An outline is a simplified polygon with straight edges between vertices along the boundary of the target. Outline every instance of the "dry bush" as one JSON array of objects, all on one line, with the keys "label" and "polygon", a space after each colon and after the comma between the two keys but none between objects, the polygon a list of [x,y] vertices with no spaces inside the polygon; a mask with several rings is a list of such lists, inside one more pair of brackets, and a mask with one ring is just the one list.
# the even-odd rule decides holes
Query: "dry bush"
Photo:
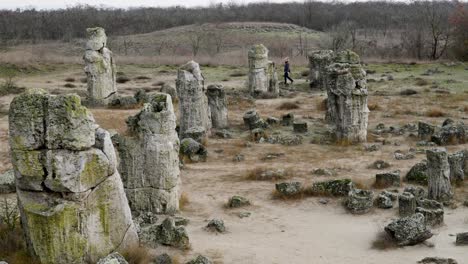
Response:
[{"label": "dry bush", "polygon": [[298,109],[300,108],[298,104],[294,102],[283,102],[279,107],[278,105],[277,110],[289,110]]},{"label": "dry bush", "polygon": [[309,70],[303,70],[302,72],[301,70],[301,74],[300,72],[301,77],[308,77],[309,75]]},{"label": "dry bush", "polygon": [[322,111],[326,111],[327,109],[327,103],[328,99],[326,98],[322,100],[320,100],[322,101],[317,104],[317,110]]},{"label": "dry bush", "polygon": [[122,83],[126,83],[130,81],[130,78],[129,78],[125,76],[120,76],[116,78],[116,82],[119,83],[124,84]]},{"label": "dry bush", "polygon": [[153,86],[162,86],[166,83],[163,81],[159,81],[155,83],[153,83]]},{"label": "dry bush", "polygon": [[138,76],[133,79],[137,80],[150,80],[151,78],[147,76]]},{"label": "dry bush", "polygon": [[75,78],[71,77],[69,77],[65,79],[65,82],[75,82],[76,81]]},{"label": "dry bush", "polygon": [[275,189],[276,190],[273,190],[271,195],[272,199],[287,200],[300,200],[305,198],[309,196],[305,190],[306,189],[301,189],[301,191],[296,194],[292,195],[284,195],[279,192]]},{"label": "dry bush", "polygon": [[442,117],[447,116],[445,115],[447,114],[440,109],[434,108],[432,109],[428,109],[430,110],[426,111],[425,115],[428,117]]},{"label": "dry bush", "polygon": [[[245,180],[256,181],[274,181],[287,179],[292,177],[294,173],[292,169],[290,168],[285,168],[283,172],[281,173],[274,173],[278,171],[278,169],[269,169],[262,167],[257,167],[247,172],[245,176]],[[273,171],[272,175],[267,177],[263,175],[268,171]]]},{"label": "dry bush", "polygon": [[374,249],[381,250],[385,250],[397,248],[397,245],[391,236],[384,231],[382,231],[377,234],[375,239],[372,243],[371,248]]},{"label": "dry bush", "polygon": [[125,259],[129,264],[147,264],[152,263],[152,258],[148,248],[141,246],[137,245],[133,245],[133,246],[128,247],[121,252],[120,252]]},{"label": "dry bush", "polygon": [[189,198],[187,194],[188,193],[183,192],[180,197],[179,202],[179,209],[182,210],[186,209],[186,208],[190,202]]},{"label": "dry bush", "polygon": [[22,87],[17,86],[17,85],[13,77],[14,76],[8,76],[5,78],[3,83],[0,83],[0,96],[2,96],[10,94],[17,94],[22,93],[25,89],[26,88]]},{"label": "dry bush", "polygon": [[468,105],[466,107],[465,105],[463,109],[465,113],[468,113]]},{"label": "dry bush", "polygon": [[415,84],[419,86],[423,86],[431,84],[429,82],[429,81],[426,80],[422,78],[417,78]]},{"label": "dry bush", "polygon": [[72,83],[67,83],[63,86],[66,88],[76,88],[76,85]]},{"label": "dry bush", "polygon": [[80,79],[80,82],[83,83],[87,83],[87,78],[84,77]]},{"label": "dry bush", "polygon": [[352,181],[354,185],[357,189],[367,190],[371,189],[372,184],[373,186],[372,179],[367,179],[352,177]]},{"label": "dry bush", "polygon": [[234,72],[228,75],[231,77],[239,77],[246,76],[246,73],[244,72],[243,72],[238,71]]},{"label": "dry bush", "polygon": [[381,109],[380,105],[377,103],[372,103],[368,104],[368,107],[370,111],[376,111]]}]

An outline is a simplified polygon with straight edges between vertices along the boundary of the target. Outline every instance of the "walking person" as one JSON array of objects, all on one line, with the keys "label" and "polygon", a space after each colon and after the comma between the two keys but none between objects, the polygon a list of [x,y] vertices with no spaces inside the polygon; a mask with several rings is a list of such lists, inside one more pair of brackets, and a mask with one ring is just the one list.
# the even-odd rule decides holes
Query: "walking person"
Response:
[{"label": "walking person", "polygon": [[291,85],[294,81],[294,80],[290,78],[289,74],[291,73],[289,62],[289,58],[287,58],[285,59],[284,68],[284,82],[286,86],[287,84],[287,80],[289,79],[291,83]]}]

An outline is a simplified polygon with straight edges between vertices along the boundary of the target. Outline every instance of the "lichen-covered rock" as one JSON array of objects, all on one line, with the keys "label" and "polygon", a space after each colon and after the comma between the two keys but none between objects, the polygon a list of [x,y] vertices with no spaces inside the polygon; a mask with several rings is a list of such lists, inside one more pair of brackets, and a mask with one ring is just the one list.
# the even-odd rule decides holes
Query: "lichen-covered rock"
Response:
[{"label": "lichen-covered rock", "polygon": [[213,264],[213,262],[206,257],[201,255],[198,255],[196,258],[186,263],[187,264]]},{"label": "lichen-covered rock", "polygon": [[468,245],[468,232],[463,232],[465,233],[457,233],[456,236],[456,244],[459,245]]},{"label": "lichen-covered rock", "polygon": [[360,65],[359,56],[351,51],[347,50],[336,54],[334,60],[336,62],[327,67],[326,87],[328,96],[327,103],[327,120],[333,127],[335,139],[338,141],[355,142],[365,142],[367,138],[368,112],[367,99],[368,94],[365,76],[367,75]]},{"label": "lichen-covered rock", "polygon": [[224,89],[222,85],[209,85],[207,89],[207,93],[209,108],[210,106],[212,124],[213,128],[224,128],[228,127],[228,117],[227,102]]},{"label": "lichen-covered rock", "polygon": [[128,264],[128,263],[122,255],[117,252],[113,252],[115,253],[110,254],[104,258],[99,260],[97,263],[98,264]]},{"label": "lichen-covered rock", "polygon": [[180,155],[187,158],[191,161],[193,162],[206,161],[208,152],[204,146],[191,138],[185,138],[181,141],[180,150]]},{"label": "lichen-covered rock", "polygon": [[449,124],[444,126],[434,133],[431,137],[431,141],[436,143],[436,144],[440,146],[456,144],[464,144],[466,141],[466,134],[465,127],[463,123],[452,123],[454,124]]},{"label": "lichen-covered rock", "polygon": [[426,150],[428,165],[428,198],[431,199],[442,202],[447,202],[452,199],[453,194],[450,179],[450,166],[448,160],[448,155],[446,149],[439,149]]},{"label": "lichen-covered rock", "polygon": [[14,193],[16,189],[15,184],[15,178],[14,171],[12,170],[7,170],[7,171],[1,174],[0,175],[0,194]]},{"label": "lichen-covered rock", "polygon": [[406,178],[407,182],[411,183],[415,183],[423,185],[427,185],[427,163],[428,162],[424,161],[422,162],[416,163],[409,171],[406,175]]},{"label": "lichen-covered rock", "polygon": [[430,140],[436,129],[436,126],[420,121],[418,123],[418,135],[419,139],[424,140]]},{"label": "lichen-covered rock", "polygon": [[250,131],[250,137],[252,141],[257,142],[264,142],[267,137],[267,134],[266,134],[264,129],[260,128],[257,128]]},{"label": "lichen-covered rock", "polygon": [[326,79],[327,75],[326,72],[326,68],[332,63],[333,55],[333,51],[329,50],[320,50],[316,51],[308,53],[309,63],[309,70],[310,68],[309,77],[309,81],[310,87],[316,87],[320,89],[325,90]]},{"label": "lichen-covered rock", "polygon": [[209,110],[208,99],[205,93],[206,91],[204,84],[204,78],[202,74],[198,63],[191,61],[180,67],[177,74],[176,87],[179,98],[179,110],[180,116],[179,120],[180,126],[179,135],[183,135],[190,127],[203,127],[208,134],[212,126],[210,108]]},{"label": "lichen-covered rock", "polygon": [[164,254],[159,255],[154,259],[153,264],[173,264],[172,258],[166,253],[162,253]]},{"label": "lichen-covered rock", "polygon": [[148,103],[144,104],[140,112],[126,120],[132,136],[118,137],[117,143],[120,159],[119,168],[132,211],[137,212],[147,212],[169,214],[178,211],[179,186],[180,182],[179,173],[179,140],[175,130],[176,120],[170,95],[159,93],[149,95]]},{"label": "lichen-covered rock", "polygon": [[209,221],[206,227],[207,230],[215,232],[222,233],[226,232],[226,227],[225,229],[224,221],[220,219],[213,219]]},{"label": "lichen-covered rock", "polygon": [[[47,95],[41,91],[30,91],[15,98],[10,110],[11,117],[36,122],[31,126],[25,126],[17,131],[18,120],[11,120],[10,135],[20,135],[33,140],[11,141],[11,151],[16,180],[18,203],[22,225],[29,251],[42,263],[75,264],[73,263],[96,262],[110,252],[137,243],[138,239],[120,177],[116,169],[115,153],[108,133],[98,128],[90,112],[80,104],[79,97],[74,95],[58,96]],[[35,103],[40,100],[31,101],[31,95],[40,96],[42,108]],[[36,112],[22,112],[18,107],[22,109],[36,107]],[[40,146],[40,150],[35,149]]]},{"label": "lichen-covered rock", "polygon": [[400,171],[398,170],[396,171],[389,172],[385,173],[382,173],[376,174],[376,178],[375,185],[381,188],[394,187],[399,187],[400,185]]},{"label": "lichen-covered rock", "polygon": [[281,183],[275,184],[276,191],[280,194],[287,197],[288,196],[293,196],[301,193],[302,189],[302,184],[299,182],[285,182]]},{"label": "lichen-covered rock", "polygon": [[348,194],[348,197],[346,202],[346,206],[349,211],[353,214],[364,214],[368,212],[369,212],[373,205],[373,198],[374,196],[373,191],[367,190],[356,189],[352,189]]},{"label": "lichen-covered rock", "polygon": [[303,137],[300,135],[277,134],[274,134],[269,136],[268,135],[267,141],[268,143],[275,144],[279,144],[289,146],[294,146],[302,144],[303,140]]},{"label": "lichen-covered rock", "polygon": [[408,246],[413,245],[424,242],[426,240],[432,237],[431,231],[427,229],[424,215],[417,213],[410,216],[401,218],[392,222],[385,227],[385,231],[396,241],[399,246]]},{"label": "lichen-covered rock", "polygon": [[148,242],[158,243],[164,245],[185,249],[189,247],[189,238],[187,232],[183,226],[176,226],[174,221],[171,217],[167,217],[160,225],[155,225],[150,227],[149,230],[145,231],[146,235],[142,235],[143,237],[143,241]]},{"label": "lichen-covered rock", "polygon": [[114,108],[130,108],[134,107],[139,103],[135,97],[133,96],[114,96],[112,100],[110,100],[109,106],[113,107]]},{"label": "lichen-covered rock", "polygon": [[425,199],[420,199],[422,200],[417,200],[417,206],[415,212],[423,214],[425,217],[427,225],[434,226],[438,226],[444,223],[444,213],[443,204],[433,200]]},{"label": "lichen-covered rock", "polygon": [[250,201],[246,198],[241,196],[235,195],[237,196],[233,196],[229,199],[228,206],[231,208],[237,208],[250,205]]},{"label": "lichen-covered rock", "polygon": [[458,182],[460,182],[464,180],[465,176],[464,165],[465,167],[465,160],[466,158],[463,150],[458,152],[453,154],[448,155],[448,160],[450,167],[450,177],[451,181]]},{"label": "lichen-covered rock", "polygon": [[85,54],[83,58],[85,62],[85,66],[84,70],[87,76],[88,92],[89,101],[93,104],[107,104],[113,97],[117,95],[116,76],[116,68],[112,53],[107,47],[107,38],[103,28],[96,27],[96,28],[87,28],[87,41]]},{"label": "lichen-covered rock", "polygon": [[198,142],[202,144],[206,138],[207,134],[207,132],[204,127],[198,126],[194,126],[189,128],[182,134],[180,136],[181,139],[187,138],[191,138]]},{"label": "lichen-covered rock", "polygon": [[391,167],[391,164],[383,160],[376,160],[376,161],[372,163],[369,167],[369,168],[378,169],[380,170],[385,169]]},{"label": "lichen-covered rock", "polygon": [[419,200],[422,199],[426,197],[426,191],[423,187],[419,186],[407,186],[406,188],[405,186],[404,192],[408,192],[412,194],[417,199],[415,200]]},{"label": "lichen-covered rock", "polygon": [[431,257],[427,257],[417,262],[420,264],[458,264],[458,263],[455,259],[449,258]]},{"label": "lichen-covered rock", "polygon": [[376,199],[375,203],[378,208],[384,209],[388,209],[393,208],[393,196],[388,195],[386,194],[391,192],[383,191],[385,192],[380,193]]},{"label": "lichen-covered rock", "polygon": [[266,94],[276,97],[279,95],[279,90],[278,79],[276,71],[276,67],[274,62],[268,60],[268,49],[264,45],[260,44],[252,46],[248,53],[249,68],[248,79],[248,85],[249,91],[252,96],[260,96]]},{"label": "lichen-covered rock", "polygon": [[403,217],[409,216],[414,214],[416,209],[416,199],[414,195],[408,192],[403,192],[402,194],[398,196],[399,210],[399,215]]},{"label": "lichen-covered rock", "polygon": [[298,120],[293,122],[293,128],[294,132],[299,133],[306,133],[308,130],[308,125],[306,121],[300,121]]},{"label": "lichen-covered rock", "polygon": [[[135,93],[133,97],[136,101],[138,103],[143,103],[148,102],[149,98],[148,95],[144,89],[138,89]],[[163,93],[168,93],[166,92],[160,91]],[[172,95],[171,96],[172,98]]]},{"label": "lichen-covered rock", "polygon": [[313,183],[313,184],[308,191],[312,194],[316,195],[320,195],[343,196],[347,196],[350,191],[354,189],[354,185],[350,179],[339,179],[335,180],[331,180]]},{"label": "lichen-covered rock", "polygon": [[260,117],[255,109],[250,109],[244,114],[243,119],[245,126],[250,130],[252,130],[258,128],[267,128],[268,126],[268,124],[262,119]]},{"label": "lichen-covered rock", "polygon": [[292,113],[288,113],[284,115],[281,118],[281,124],[284,126],[292,126],[294,122],[294,114]]},{"label": "lichen-covered rock", "polygon": [[170,95],[173,101],[174,100],[178,98],[178,97],[176,88],[173,87],[167,84],[164,84],[161,88],[161,93],[165,93]]}]

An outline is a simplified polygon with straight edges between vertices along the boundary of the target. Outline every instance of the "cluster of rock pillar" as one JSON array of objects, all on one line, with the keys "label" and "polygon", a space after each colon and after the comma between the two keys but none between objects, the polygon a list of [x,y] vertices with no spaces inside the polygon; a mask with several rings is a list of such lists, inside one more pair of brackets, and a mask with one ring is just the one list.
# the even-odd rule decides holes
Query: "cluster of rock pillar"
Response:
[{"label": "cluster of rock pillar", "polygon": [[156,214],[172,214],[178,211],[179,207],[180,186],[179,169],[179,140],[176,131],[176,119],[170,94],[157,93],[150,95],[140,112],[134,116],[128,118],[127,123],[130,136],[118,136],[116,140],[120,158],[119,168],[131,209],[136,217],[143,212],[148,212]]},{"label": "cluster of rock pillar", "polygon": [[309,54],[310,66],[310,73],[311,85],[318,86],[327,90],[327,110],[325,120],[333,127],[335,140],[348,142],[352,143],[365,142],[367,137],[368,116],[369,110],[367,104],[367,100],[368,94],[366,82],[366,73],[361,65],[359,56],[355,53],[348,50],[335,53],[331,51],[326,50],[324,51],[319,51]]},{"label": "cluster of rock pillar", "polygon": [[248,62],[249,66],[248,81],[248,86],[250,94],[253,96],[267,95],[273,97],[277,97],[279,94],[279,90],[278,79],[276,71],[276,67],[274,62],[268,60],[268,50],[263,44],[259,44],[251,47],[251,48],[248,52]]},{"label": "cluster of rock pillar", "polygon": [[82,104],[77,94],[53,96],[40,89],[27,91],[13,100],[10,107],[9,120],[10,145],[16,181],[18,201],[22,224],[28,248],[33,256],[37,257],[41,263],[96,263],[98,259],[116,250],[138,243],[138,237],[132,219],[131,213],[117,167],[117,161],[114,149],[109,133],[97,126],[91,113]]},{"label": "cluster of rock pillar", "polygon": [[87,36],[86,49],[84,57],[85,66],[84,70],[87,76],[88,94],[88,102],[92,105],[100,105],[107,104],[117,95],[116,76],[116,67],[113,58],[112,52],[107,47],[107,37],[103,28],[97,27],[95,28],[87,28]]}]

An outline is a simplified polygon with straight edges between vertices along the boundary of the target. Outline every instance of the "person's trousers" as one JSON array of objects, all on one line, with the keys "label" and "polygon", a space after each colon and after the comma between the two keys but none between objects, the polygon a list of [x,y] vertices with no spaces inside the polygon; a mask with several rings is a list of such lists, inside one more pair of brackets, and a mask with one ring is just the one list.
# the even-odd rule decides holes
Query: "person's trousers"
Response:
[{"label": "person's trousers", "polygon": [[289,79],[292,84],[293,81],[294,80],[289,77],[289,72],[285,72],[284,75],[284,83],[287,84],[287,80]]}]

